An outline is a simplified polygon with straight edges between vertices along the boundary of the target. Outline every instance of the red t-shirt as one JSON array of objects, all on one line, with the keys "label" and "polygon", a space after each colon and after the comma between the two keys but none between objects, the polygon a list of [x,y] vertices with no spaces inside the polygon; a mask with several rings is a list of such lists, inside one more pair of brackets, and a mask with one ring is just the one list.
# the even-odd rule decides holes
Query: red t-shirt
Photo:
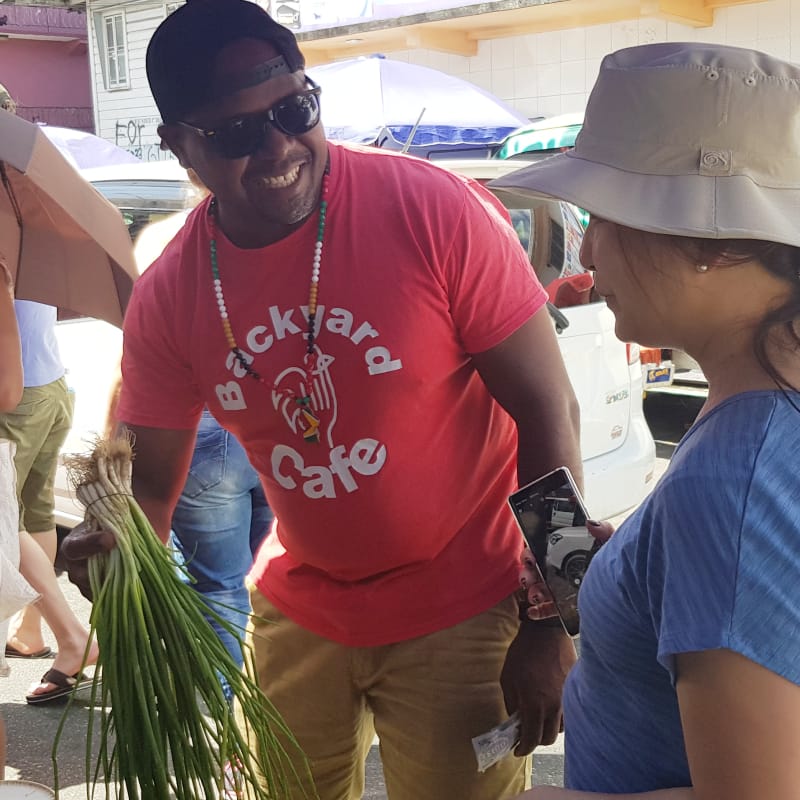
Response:
[{"label": "red t-shirt", "polygon": [[[193,212],[182,231],[137,283],[126,317],[120,419],[135,425],[183,429],[194,427],[204,404],[240,440],[261,477],[278,523],[258,555],[251,576],[262,593],[294,621],[323,636],[351,646],[374,646],[415,637],[451,626],[489,608],[514,589],[521,538],[505,500],[516,487],[516,430],[513,421],[489,394],[467,355],[493,348],[526,322],[547,301],[501,205],[483,188],[426,162],[385,152],[330,144],[330,191],[320,277],[318,323],[319,373],[302,387],[308,293],[318,222],[317,213],[287,238],[260,250],[242,250],[217,232],[218,262],[228,315],[236,340],[265,382],[246,376],[228,350],[214,291],[209,252],[210,232],[206,202]],[[313,395],[320,422],[320,443],[306,442],[295,425],[295,403],[285,401],[289,389]]]}]

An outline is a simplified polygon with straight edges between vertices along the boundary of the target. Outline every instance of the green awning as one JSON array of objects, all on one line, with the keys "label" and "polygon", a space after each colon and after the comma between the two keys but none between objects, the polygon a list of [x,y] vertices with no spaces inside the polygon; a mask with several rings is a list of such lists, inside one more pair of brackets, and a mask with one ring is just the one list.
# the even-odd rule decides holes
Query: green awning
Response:
[{"label": "green awning", "polygon": [[526,152],[545,151],[558,151],[564,148],[572,147],[581,128],[583,120],[583,114],[570,114],[538,121],[520,128],[510,134],[502,143],[494,157],[501,159],[509,159]]}]

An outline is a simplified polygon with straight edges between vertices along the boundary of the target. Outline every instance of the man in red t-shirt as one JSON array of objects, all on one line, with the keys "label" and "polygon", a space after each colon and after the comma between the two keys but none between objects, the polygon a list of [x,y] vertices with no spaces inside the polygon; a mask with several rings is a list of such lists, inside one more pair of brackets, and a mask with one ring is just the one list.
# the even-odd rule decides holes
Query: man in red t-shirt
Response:
[{"label": "man in red t-shirt", "polygon": [[563,463],[580,478],[577,408],[539,285],[501,206],[480,186],[418,159],[327,142],[319,118],[319,89],[307,76],[294,36],[247,0],[192,0],[165,19],[149,43],[147,74],[163,120],[159,133],[184,166],[193,168],[212,193],[137,284],[126,318],[119,420],[135,433],[134,491],[158,533],[166,540],[173,506],[183,484],[198,420],[204,405],[243,444],[279,520],[253,565],[253,636],[262,688],[284,717],[312,764],[316,789],[323,800],[362,797],[364,757],[377,730],[391,800],[511,797],[526,786],[526,760],[509,758],[479,775],[470,741],[519,708],[523,729],[518,754],[554,740],[560,725],[560,688],[575,651],[559,626],[519,621],[514,593],[522,541],[505,500],[516,487]]}]

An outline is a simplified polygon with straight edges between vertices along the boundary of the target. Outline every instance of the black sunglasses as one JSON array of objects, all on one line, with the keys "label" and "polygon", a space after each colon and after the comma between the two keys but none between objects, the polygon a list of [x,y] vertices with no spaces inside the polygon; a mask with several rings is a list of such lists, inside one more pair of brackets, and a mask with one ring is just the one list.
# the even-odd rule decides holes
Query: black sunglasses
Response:
[{"label": "black sunglasses", "polygon": [[201,134],[218,155],[226,159],[239,159],[253,154],[263,146],[267,136],[268,125],[272,125],[287,136],[299,136],[312,130],[320,121],[320,109],[319,96],[322,90],[312,79],[305,77],[311,89],[285,97],[264,112],[231,120],[216,129],[204,129],[179,120],[177,124]]}]

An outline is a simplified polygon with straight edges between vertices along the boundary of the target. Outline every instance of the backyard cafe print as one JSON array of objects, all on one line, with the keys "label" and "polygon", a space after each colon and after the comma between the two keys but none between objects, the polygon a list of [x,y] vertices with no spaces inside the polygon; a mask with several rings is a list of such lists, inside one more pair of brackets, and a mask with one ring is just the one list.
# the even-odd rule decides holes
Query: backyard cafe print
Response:
[{"label": "backyard cafe print", "polygon": [[[286,425],[288,440],[274,446],[270,455],[269,467],[263,467],[283,489],[296,490],[301,479],[303,494],[312,499],[335,498],[338,491],[352,492],[359,488],[358,478],[376,475],[384,467],[387,457],[386,444],[365,434],[348,447],[340,443],[334,434],[339,416],[339,404],[335,385],[336,358],[315,345],[312,352],[306,353],[301,362],[292,361],[271,379],[253,381],[251,367],[257,355],[305,334],[307,323],[306,308],[284,309],[272,305],[266,311],[267,318],[249,327],[241,348],[226,353],[224,369],[232,377],[215,385],[215,395],[224,413],[234,414],[264,404],[259,396],[265,385],[269,387],[272,407],[278,412]],[[317,307],[316,330],[339,336],[362,350],[362,367],[373,380],[403,369],[403,362],[385,346],[373,343],[381,334],[368,322],[357,323],[354,313],[339,307],[328,310],[321,304]],[[306,464],[306,457],[312,452],[317,460],[325,449],[329,464]],[[304,444],[322,444],[323,449],[305,449]]]}]

